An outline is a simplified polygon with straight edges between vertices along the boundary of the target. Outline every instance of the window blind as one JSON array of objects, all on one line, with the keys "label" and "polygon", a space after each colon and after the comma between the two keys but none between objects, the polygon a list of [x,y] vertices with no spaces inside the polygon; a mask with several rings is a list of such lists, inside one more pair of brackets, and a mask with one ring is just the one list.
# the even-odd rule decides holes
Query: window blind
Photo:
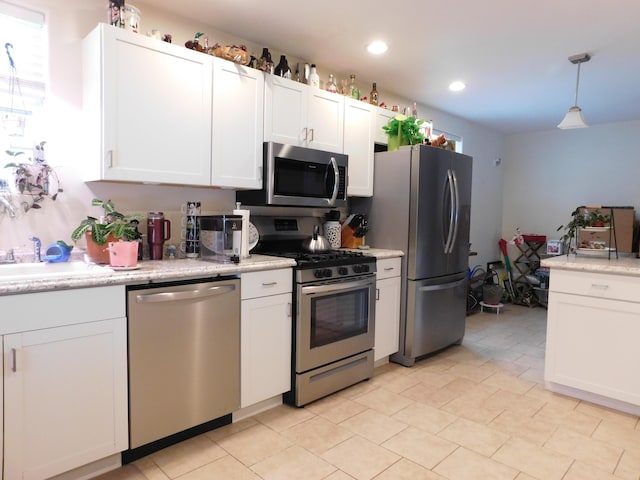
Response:
[{"label": "window blind", "polygon": [[46,91],[46,55],[45,18],[43,13],[0,0],[0,112],[7,113],[9,112],[28,115],[41,106]]}]

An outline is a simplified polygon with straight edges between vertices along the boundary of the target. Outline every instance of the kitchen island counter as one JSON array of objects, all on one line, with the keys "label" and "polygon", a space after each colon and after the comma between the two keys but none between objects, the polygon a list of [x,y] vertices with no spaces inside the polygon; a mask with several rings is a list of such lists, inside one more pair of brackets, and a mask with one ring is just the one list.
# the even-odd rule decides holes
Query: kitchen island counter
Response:
[{"label": "kitchen island counter", "polygon": [[[124,284],[139,284],[202,278],[221,275],[236,275],[241,273],[295,267],[295,261],[289,259],[260,255],[252,255],[248,258],[242,260],[239,264],[229,263],[219,263],[194,259],[143,261],[138,264],[140,268],[129,270],[119,270],[107,275],[103,274],[91,276],[87,275],[73,277],[62,274],[41,279],[27,279],[8,282],[0,282],[0,295],[8,295],[46,291]],[[0,277],[2,271],[0,266]]]},{"label": "kitchen island counter", "polygon": [[544,383],[550,390],[636,415],[640,414],[640,378],[635,369],[640,362],[640,352],[637,347],[637,339],[640,335],[640,298],[637,293],[640,286],[640,260],[632,257],[608,258],[589,258],[571,255],[542,260],[542,266],[550,268]]},{"label": "kitchen island counter", "polygon": [[541,260],[541,266],[553,269],[578,271],[618,275],[636,276],[640,276],[640,260],[634,256],[621,256],[616,259],[614,253],[610,260],[606,255],[600,256],[589,256],[563,255]]}]

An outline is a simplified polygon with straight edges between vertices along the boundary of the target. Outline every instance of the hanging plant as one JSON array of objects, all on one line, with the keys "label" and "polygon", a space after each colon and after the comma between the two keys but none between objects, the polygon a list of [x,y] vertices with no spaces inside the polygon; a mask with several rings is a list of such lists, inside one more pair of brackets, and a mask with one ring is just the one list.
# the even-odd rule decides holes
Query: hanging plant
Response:
[{"label": "hanging plant", "polygon": [[13,178],[16,191],[22,197],[19,202],[22,206],[25,212],[31,209],[37,209],[41,208],[41,204],[45,198],[49,198],[54,201],[57,199],[58,194],[64,192],[58,176],[54,169],[46,162],[44,150],[44,146],[46,142],[42,141],[33,148],[33,157],[27,162],[19,162],[18,159],[25,152],[7,150],[6,154],[14,159],[14,161],[7,163],[4,168],[13,168]]}]

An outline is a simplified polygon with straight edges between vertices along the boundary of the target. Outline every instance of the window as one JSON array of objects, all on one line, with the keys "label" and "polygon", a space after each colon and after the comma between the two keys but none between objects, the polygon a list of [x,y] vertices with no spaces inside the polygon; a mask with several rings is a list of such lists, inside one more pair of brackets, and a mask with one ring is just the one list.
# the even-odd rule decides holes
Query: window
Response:
[{"label": "window", "polygon": [[34,145],[43,139],[38,138],[37,119],[41,111],[46,89],[45,79],[46,53],[46,36],[43,13],[0,0],[0,146],[3,150],[23,150],[30,153]]}]

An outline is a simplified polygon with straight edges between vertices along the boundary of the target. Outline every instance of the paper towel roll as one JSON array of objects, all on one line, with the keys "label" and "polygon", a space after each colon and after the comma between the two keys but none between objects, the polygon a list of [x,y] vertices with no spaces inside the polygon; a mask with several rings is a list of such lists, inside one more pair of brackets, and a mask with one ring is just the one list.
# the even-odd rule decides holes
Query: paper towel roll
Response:
[{"label": "paper towel roll", "polygon": [[236,202],[236,210],[233,210],[233,214],[242,216],[242,238],[241,243],[240,258],[249,258],[249,237],[248,232],[250,217],[250,210],[240,209],[240,202]]}]

